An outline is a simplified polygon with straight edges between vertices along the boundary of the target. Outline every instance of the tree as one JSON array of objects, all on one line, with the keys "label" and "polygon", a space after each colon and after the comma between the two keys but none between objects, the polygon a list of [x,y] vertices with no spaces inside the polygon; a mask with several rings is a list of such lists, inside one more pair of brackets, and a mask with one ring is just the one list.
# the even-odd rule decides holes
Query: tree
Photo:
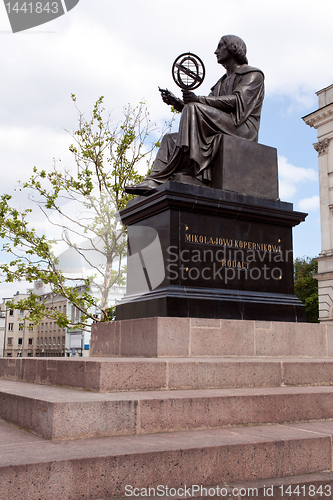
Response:
[{"label": "tree", "polygon": [[[60,168],[55,161],[51,171],[34,169],[31,178],[21,185],[21,189],[29,191],[47,220],[59,234],[51,240],[38,233],[31,222],[32,209],[19,210],[11,205],[12,196],[5,194],[0,199],[0,235],[4,240],[3,250],[12,256],[12,261],[0,265],[4,282],[25,281],[32,283],[39,280],[51,287],[51,291],[68,299],[81,313],[80,321],[73,325],[67,316],[52,308],[47,310],[39,295],[31,292],[27,298],[15,304],[10,303],[8,307],[29,311],[28,321],[38,323],[44,316],[53,319],[60,327],[85,328],[89,321],[108,321],[111,316],[108,306],[109,291],[115,284],[123,284],[125,279],[123,261],[126,251],[126,231],[116,213],[125,206],[132,196],[125,193],[124,188],[127,184],[140,182],[143,178],[138,172],[137,167],[143,163],[148,171],[151,165],[153,152],[158,143],[147,146],[148,138],[157,128],[151,123],[146,105],[142,102],[136,107],[127,106],[124,110],[124,117],[121,123],[113,127],[110,117],[104,118],[103,96],[95,103],[91,118],[87,120],[77,107],[79,117],[78,128],[72,135],[74,141],[69,148],[75,159],[76,168],[74,172],[67,168]],[[66,270],[64,255],[56,257],[56,249],[60,242],[65,242],[70,252],[83,260],[85,267],[91,271],[88,276],[74,276]],[[91,295],[92,285],[99,289],[99,298]],[[76,97],[72,94],[72,99],[76,107]],[[72,209],[67,209],[69,202]]]},{"label": "tree", "polygon": [[318,281],[312,277],[318,272],[318,263],[314,258],[306,257],[301,258],[296,258],[294,261],[294,287],[296,296],[302,301],[306,309],[307,322],[312,322],[314,323],[319,322],[318,295]]}]

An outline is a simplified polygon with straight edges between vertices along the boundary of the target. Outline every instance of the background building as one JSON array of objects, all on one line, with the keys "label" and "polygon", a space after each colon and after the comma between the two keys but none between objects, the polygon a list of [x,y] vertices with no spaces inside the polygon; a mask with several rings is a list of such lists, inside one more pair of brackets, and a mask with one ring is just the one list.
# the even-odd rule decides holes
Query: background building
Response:
[{"label": "background building", "polygon": [[320,322],[333,322],[333,217],[332,213],[333,205],[333,150],[332,146],[333,132],[333,85],[329,86],[317,92],[318,100],[318,110],[308,115],[303,118],[306,124],[317,129],[318,138],[318,142],[313,145],[318,154],[319,182],[320,206],[321,236],[321,251],[317,259],[318,263],[318,274],[313,276],[318,280],[319,306],[319,318]]},{"label": "background building", "polygon": [[29,294],[23,294],[18,291],[13,298],[7,298],[3,299],[2,309],[5,317],[4,357],[33,356],[35,344],[34,339],[34,326],[31,322],[27,324],[25,312],[20,310],[14,310],[7,307],[7,301],[14,301],[15,304],[20,300],[26,298]]},{"label": "background building", "polygon": [[[0,311],[0,339],[1,345],[0,356],[9,357],[52,357],[89,356],[90,342],[90,329],[88,324],[87,330],[62,328],[53,320],[46,317],[41,320],[39,326],[30,322],[25,317],[29,315],[23,311],[14,310],[7,307],[7,302],[12,301],[16,303],[20,300],[25,298],[29,295],[17,292],[14,297],[4,299]],[[46,308],[56,310],[67,315],[74,324],[80,321],[81,312],[65,298],[48,290],[41,280],[34,283],[34,284],[34,293],[40,296],[40,301],[45,301]],[[112,287],[110,306],[114,306],[119,299],[124,295],[126,287],[122,286]],[[78,286],[78,290],[84,292],[85,286]],[[97,311],[95,311],[96,319],[98,316]],[[96,294],[97,290],[91,292]]]},{"label": "background building", "polygon": [[5,306],[4,304],[0,304],[0,357],[3,357],[4,353],[5,341],[5,329],[6,321]]}]

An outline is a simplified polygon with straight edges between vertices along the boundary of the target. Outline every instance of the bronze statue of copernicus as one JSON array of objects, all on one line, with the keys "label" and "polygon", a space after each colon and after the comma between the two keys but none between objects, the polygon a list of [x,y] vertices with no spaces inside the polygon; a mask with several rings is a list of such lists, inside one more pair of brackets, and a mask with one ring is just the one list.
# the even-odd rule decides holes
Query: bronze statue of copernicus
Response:
[{"label": "bronze statue of copernicus", "polygon": [[222,135],[226,134],[257,142],[260,122],[260,117],[264,95],[264,76],[261,70],[248,65],[246,54],[246,45],[242,39],[233,35],[226,35],[221,38],[215,51],[217,62],[227,70],[223,77],[212,87],[211,92],[208,96],[198,96],[189,90],[183,90],[183,100],[177,98],[168,91],[162,91],[162,98],[165,103],[173,106],[182,113],[178,133],[166,134],[163,138],[150,175],[140,184],[126,187],[127,193],[147,195],[158,185],[171,179],[175,175],[181,173],[183,182],[209,185],[212,175],[210,165],[219,147]]}]

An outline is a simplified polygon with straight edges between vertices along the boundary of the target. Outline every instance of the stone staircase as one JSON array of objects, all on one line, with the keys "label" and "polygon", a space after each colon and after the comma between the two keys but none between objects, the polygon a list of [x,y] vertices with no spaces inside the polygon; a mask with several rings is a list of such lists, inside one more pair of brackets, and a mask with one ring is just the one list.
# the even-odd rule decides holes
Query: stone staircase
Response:
[{"label": "stone staircase", "polygon": [[[109,324],[109,343],[105,325],[96,326],[92,336],[92,351],[106,356],[81,359],[30,358],[0,359],[0,500],[55,500],[149,498],[181,499],[236,498],[333,498],[333,360],[332,351],[333,329],[332,325],[272,324],[220,320],[212,326],[211,320],[188,320],[173,318],[171,335],[177,334],[179,341],[166,342],[166,318]],[[117,349],[131,345],[130,336],[136,337],[149,326],[147,334],[165,353],[164,357],[135,357],[115,356],[114,328],[118,331]],[[251,351],[240,357],[237,336],[249,347],[253,338]],[[214,355],[204,356],[207,345],[212,346],[217,337]],[[184,351],[181,356],[174,356],[175,345]],[[265,332],[274,342],[270,348]],[[187,336],[187,354],[182,339]],[[230,342],[220,340],[223,334]],[[234,356],[230,339],[234,341]]]}]

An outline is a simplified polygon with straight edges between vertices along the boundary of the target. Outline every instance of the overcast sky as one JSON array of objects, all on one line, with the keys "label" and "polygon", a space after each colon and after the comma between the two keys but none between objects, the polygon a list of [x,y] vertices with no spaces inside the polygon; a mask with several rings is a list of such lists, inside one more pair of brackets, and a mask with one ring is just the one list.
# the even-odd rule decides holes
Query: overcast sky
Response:
[{"label": "overcast sky", "polygon": [[[280,193],[281,200],[294,202],[294,209],[310,213],[307,220],[293,232],[295,256],[316,256],[320,251],[320,234],[317,159],[312,143],[317,142],[316,131],[305,125],[301,117],[317,109],[316,91],[333,84],[332,54],[333,40],[333,0],[215,0],[197,1],[169,0],[165,2],[150,0],[118,2],[110,0],[81,0],[74,9],[54,21],[20,33],[12,34],[4,5],[0,4],[1,81],[0,161],[1,165],[1,192],[12,193],[18,180],[24,181],[30,176],[33,166],[50,168],[54,158],[61,158],[64,164],[71,164],[68,149],[70,138],[64,129],[74,130],[77,116],[71,100],[71,92],[76,94],[80,109],[88,113],[99,96],[104,95],[107,109],[112,111],[116,121],[127,102],[134,105],[143,99],[148,103],[152,119],[160,124],[171,116],[168,107],[161,102],[157,86],[167,87],[175,93],[180,94],[172,79],[171,68],[174,59],[182,52],[190,51],[200,56],[206,67],[206,79],[197,93],[205,95],[223,73],[223,68],[217,64],[214,52],[220,37],[225,34],[237,34],[247,43],[249,64],[263,69],[266,79],[266,92],[259,142],[277,148],[279,157]],[[0,296],[10,295],[12,288],[1,287]]]}]

